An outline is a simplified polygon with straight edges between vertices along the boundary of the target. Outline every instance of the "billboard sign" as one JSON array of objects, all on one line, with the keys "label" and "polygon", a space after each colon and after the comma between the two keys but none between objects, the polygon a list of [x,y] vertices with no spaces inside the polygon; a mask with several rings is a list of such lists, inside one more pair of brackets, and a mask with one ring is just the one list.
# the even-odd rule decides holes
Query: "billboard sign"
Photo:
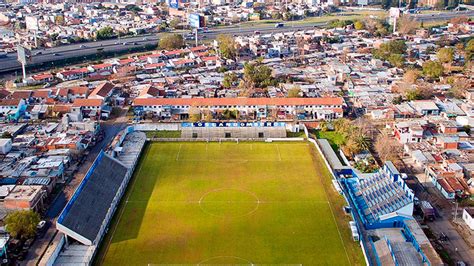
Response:
[{"label": "billboard sign", "polygon": [[215,128],[236,127],[284,127],[286,126],[285,122],[216,122],[198,122],[196,123],[184,122],[180,124],[184,128],[194,127],[205,128]]},{"label": "billboard sign", "polygon": [[188,20],[188,25],[192,27],[193,28],[199,28],[204,27],[204,17],[198,14],[194,13],[190,14],[189,13]]},{"label": "billboard sign", "polygon": [[179,5],[179,4],[178,0],[167,0],[169,1],[168,4],[171,8],[173,8],[178,9]]},{"label": "billboard sign", "polygon": [[19,45],[18,47],[17,45],[17,60],[21,63],[26,65],[30,60],[31,56],[31,54],[30,50],[24,47]]}]

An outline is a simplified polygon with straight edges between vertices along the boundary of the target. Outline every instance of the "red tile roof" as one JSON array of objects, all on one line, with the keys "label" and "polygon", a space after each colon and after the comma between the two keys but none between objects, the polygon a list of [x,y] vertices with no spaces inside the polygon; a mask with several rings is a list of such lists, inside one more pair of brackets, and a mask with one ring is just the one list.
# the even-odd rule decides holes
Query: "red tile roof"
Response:
[{"label": "red tile roof", "polygon": [[176,65],[183,65],[188,63],[192,63],[195,61],[192,59],[181,59],[179,60],[173,61],[173,64]]},{"label": "red tile roof", "polygon": [[86,94],[89,92],[89,88],[81,86],[82,87],[73,87],[69,88],[69,93],[73,95],[82,94],[88,95]]},{"label": "red tile roof", "polygon": [[162,98],[140,99],[135,99],[133,105],[136,106],[163,105],[185,105],[190,106],[194,105],[201,106],[233,106],[235,105],[242,106],[277,105],[301,106],[302,105],[321,105],[325,106],[334,105],[343,105],[343,98],[337,97],[327,97],[325,98]]},{"label": "red tile roof", "polygon": [[86,106],[84,107],[100,106],[103,104],[103,100],[101,99],[75,99],[73,105],[71,106],[75,107],[79,107]]},{"label": "red tile roof", "polygon": [[44,73],[46,74],[40,74],[34,75],[31,77],[35,80],[40,80],[53,78],[53,75],[49,73]]},{"label": "red tile roof", "polygon": [[204,51],[208,50],[208,47],[206,46],[200,45],[202,46],[198,46],[190,48],[188,49],[193,52]]},{"label": "red tile roof", "polygon": [[49,89],[46,89],[42,90],[37,90],[33,91],[32,97],[37,98],[46,98],[50,96],[50,94],[51,90]]},{"label": "red tile roof", "polygon": [[162,62],[160,63],[148,64],[144,65],[144,68],[147,69],[153,69],[163,67],[166,65],[164,62]]},{"label": "red tile roof", "polygon": [[211,56],[207,57],[202,57],[201,59],[204,61],[217,61],[218,59],[218,57],[216,56]]},{"label": "red tile roof", "polygon": [[97,70],[108,68],[113,66],[112,65],[112,64],[105,63],[103,64],[99,64],[90,66],[94,69]]},{"label": "red tile roof", "polygon": [[134,61],[134,59],[128,58],[127,59],[123,59],[119,60],[119,64],[121,65],[133,63]]},{"label": "red tile roof", "polygon": [[26,99],[32,96],[32,91],[30,90],[17,90],[19,91],[15,91],[11,94],[11,98],[16,99]]},{"label": "red tile roof", "polygon": [[6,99],[0,100],[0,106],[18,106],[18,105],[21,100],[20,98],[16,99]]},{"label": "red tile roof", "polygon": [[93,96],[98,95],[104,97],[105,97],[113,90],[114,86],[114,85],[108,82],[106,82],[99,85],[93,90],[89,96]]}]

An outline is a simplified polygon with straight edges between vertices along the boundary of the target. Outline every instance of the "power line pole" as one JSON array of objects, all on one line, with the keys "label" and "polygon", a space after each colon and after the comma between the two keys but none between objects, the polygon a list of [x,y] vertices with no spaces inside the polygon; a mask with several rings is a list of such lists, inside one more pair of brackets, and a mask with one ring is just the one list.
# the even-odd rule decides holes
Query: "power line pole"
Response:
[{"label": "power line pole", "polygon": [[458,203],[459,202],[455,201],[455,210],[454,217],[453,221],[456,222],[457,218],[458,207]]}]

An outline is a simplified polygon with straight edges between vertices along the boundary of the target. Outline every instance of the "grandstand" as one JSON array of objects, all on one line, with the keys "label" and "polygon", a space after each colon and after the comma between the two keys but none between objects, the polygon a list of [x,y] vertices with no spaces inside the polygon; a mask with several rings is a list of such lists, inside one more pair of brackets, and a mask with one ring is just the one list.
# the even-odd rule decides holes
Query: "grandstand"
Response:
[{"label": "grandstand", "polygon": [[397,222],[412,218],[414,194],[406,185],[400,175],[391,162],[387,162],[382,169],[375,173],[371,174],[355,174],[350,178],[343,179],[352,202],[357,206],[357,210],[366,228],[376,228],[397,226]]},{"label": "grandstand", "polygon": [[83,180],[60,215],[56,224],[58,231],[64,234],[63,245],[58,245],[57,250],[52,252],[54,258],[47,259],[56,265],[73,264],[90,264],[99,244],[108,228],[110,221],[127,186],[147,137],[143,132],[133,132],[133,127],[129,127],[121,134],[117,138],[108,153],[103,151],[98,156],[86,174]]}]

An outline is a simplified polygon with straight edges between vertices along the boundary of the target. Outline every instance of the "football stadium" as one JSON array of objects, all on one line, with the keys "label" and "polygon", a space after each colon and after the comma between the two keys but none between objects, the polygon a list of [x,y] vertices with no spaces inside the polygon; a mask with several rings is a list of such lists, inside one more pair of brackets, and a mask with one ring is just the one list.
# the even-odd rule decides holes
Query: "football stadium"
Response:
[{"label": "football stadium", "polygon": [[99,263],[106,265],[201,264],[269,264],[276,263],[313,265],[317,264],[346,265],[351,264],[324,188],[320,178],[325,173],[315,167],[309,142],[279,142],[275,143],[255,142],[194,142],[153,142],[146,146],[121,206],[105,240]]}]

